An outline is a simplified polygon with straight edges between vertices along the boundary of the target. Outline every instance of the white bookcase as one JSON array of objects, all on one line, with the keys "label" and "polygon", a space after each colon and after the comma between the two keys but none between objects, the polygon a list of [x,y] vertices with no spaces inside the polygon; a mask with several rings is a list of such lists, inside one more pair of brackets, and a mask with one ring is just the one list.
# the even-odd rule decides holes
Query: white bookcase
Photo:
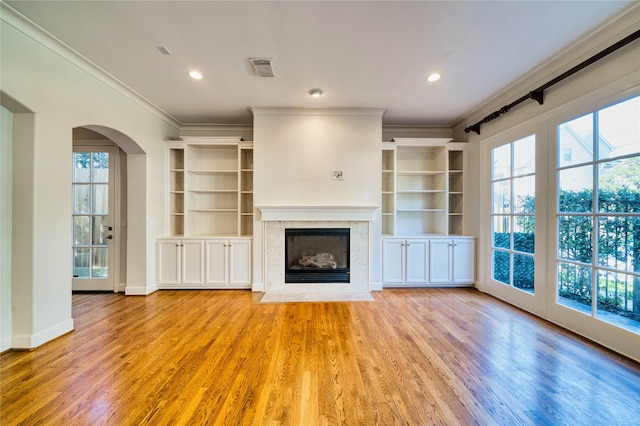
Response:
[{"label": "white bookcase", "polygon": [[[168,223],[167,236],[158,240],[158,284],[160,288],[251,288],[251,243],[253,231],[253,148],[251,142],[245,142],[238,138],[185,138],[180,141],[167,142],[168,172]],[[228,279],[225,283],[209,278],[223,272]],[[198,277],[189,275],[195,273],[194,265],[198,265]],[[222,246],[224,250],[212,250]]]},{"label": "white bookcase", "polygon": [[172,235],[182,235],[184,232],[184,149],[181,147],[168,147],[169,165],[169,182],[168,186],[169,190],[169,209],[169,233]]},{"label": "white bookcase", "polygon": [[[464,187],[465,143],[451,143],[449,139],[435,138],[421,139],[407,138],[382,143],[382,191],[381,196],[383,261],[382,266],[383,287],[415,286],[474,285],[474,237],[464,237]],[[434,256],[443,254],[446,247],[446,262]],[[454,271],[453,260],[455,256],[457,266]]]},{"label": "white bookcase", "polygon": [[253,151],[251,142],[243,142],[238,138],[186,138],[181,142],[169,142],[168,147],[169,176],[168,189],[169,236],[223,237],[251,236],[253,232]]},{"label": "white bookcase", "polygon": [[382,236],[389,236],[394,235],[395,231],[395,215],[396,195],[395,184],[396,180],[395,173],[395,157],[396,151],[392,144],[383,144],[382,155],[382,186],[381,203],[382,225]]}]

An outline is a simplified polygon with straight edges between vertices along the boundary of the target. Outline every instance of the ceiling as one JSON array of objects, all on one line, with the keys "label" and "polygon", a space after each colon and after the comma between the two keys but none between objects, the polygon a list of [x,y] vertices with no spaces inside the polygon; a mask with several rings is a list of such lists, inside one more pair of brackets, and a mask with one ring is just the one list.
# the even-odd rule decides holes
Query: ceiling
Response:
[{"label": "ceiling", "polygon": [[[386,109],[383,124],[412,125],[451,125],[534,68],[629,6],[632,1],[311,1],[8,1],[4,1],[12,7],[183,124],[248,124],[253,121],[248,107],[373,107]],[[277,76],[273,78],[255,77],[247,59],[253,57],[273,58]],[[186,73],[192,69],[198,69],[205,77],[199,81],[191,80]],[[428,84],[425,77],[433,71],[442,73],[440,81]],[[318,87],[325,91],[321,98],[310,98],[308,90]],[[158,46],[165,46],[171,53],[170,57],[161,53]]]}]

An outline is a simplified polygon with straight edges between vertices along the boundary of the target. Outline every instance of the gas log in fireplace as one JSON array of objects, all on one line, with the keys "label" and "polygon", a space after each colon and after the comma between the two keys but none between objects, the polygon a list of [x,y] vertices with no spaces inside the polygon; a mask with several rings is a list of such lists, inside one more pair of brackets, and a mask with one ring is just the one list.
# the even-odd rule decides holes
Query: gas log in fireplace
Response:
[{"label": "gas log in fireplace", "polygon": [[285,229],[285,283],[350,283],[350,228],[295,228],[293,229]]}]

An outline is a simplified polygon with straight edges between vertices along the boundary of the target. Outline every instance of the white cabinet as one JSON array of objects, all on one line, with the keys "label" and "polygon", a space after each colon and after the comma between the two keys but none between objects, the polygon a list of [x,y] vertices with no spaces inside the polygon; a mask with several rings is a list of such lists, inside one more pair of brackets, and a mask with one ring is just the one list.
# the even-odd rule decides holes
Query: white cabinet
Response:
[{"label": "white cabinet", "polygon": [[229,239],[180,239],[168,238],[158,240],[157,251],[158,249],[157,277],[158,287],[174,289],[185,288],[251,288],[251,239],[247,238]]},{"label": "white cabinet", "polygon": [[457,237],[451,238],[434,236],[436,237],[407,239],[387,238],[382,239],[382,279],[384,287],[416,287],[461,286],[474,284],[475,280],[474,266],[475,262],[475,240],[470,237]]},{"label": "white cabinet", "polygon": [[398,287],[423,285],[428,282],[428,254],[429,250],[428,241],[423,239],[383,239],[383,285],[390,287],[394,286]]},{"label": "white cabinet", "polygon": [[453,240],[453,262],[452,267],[454,284],[471,284],[475,283],[475,240],[471,238],[457,238]]},{"label": "white cabinet", "polygon": [[251,240],[247,239],[206,239],[206,286],[214,288],[251,288]]},{"label": "white cabinet", "polygon": [[429,277],[429,283],[439,285],[456,285],[473,284],[475,281],[475,242],[473,238],[464,238],[435,238],[430,240],[430,249],[429,262],[430,266]]},{"label": "white cabinet", "polygon": [[200,240],[190,240],[168,239],[158,241],[158,287],[165,287],[179,288],[188,287],[200,287],[204,285],[204,263],[203,259],[204,247],[204,241]]},{"label": "white cabinet", "polygon": [[445,239],[435,239],[429,241],[431,252],[429,256],[430,272],[430,282],[434,284],[447,284],[452,283],[452,244],[451,240]]}]

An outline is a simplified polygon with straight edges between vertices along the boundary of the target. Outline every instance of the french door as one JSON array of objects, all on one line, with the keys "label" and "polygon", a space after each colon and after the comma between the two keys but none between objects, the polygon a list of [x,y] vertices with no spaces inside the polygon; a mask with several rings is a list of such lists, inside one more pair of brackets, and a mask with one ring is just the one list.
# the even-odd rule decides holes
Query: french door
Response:
[{"label": "french door", "polygon": [[77,291],[114,291],[113,269],[115,232],[113,220],[114,204],[114,152],[111,147],[99,146],[73,146],[73,171],[72,184],[73,200],[72,213],[73,229],[72,244],[73,258],[72,271],[73,275],[72,290]]}]

